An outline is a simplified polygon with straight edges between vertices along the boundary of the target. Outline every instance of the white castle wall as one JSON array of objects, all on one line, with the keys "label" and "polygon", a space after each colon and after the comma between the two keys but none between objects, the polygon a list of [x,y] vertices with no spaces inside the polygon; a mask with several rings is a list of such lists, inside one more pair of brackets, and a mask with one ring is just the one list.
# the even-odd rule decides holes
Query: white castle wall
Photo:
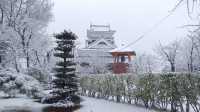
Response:
[{"label": "white castle wall", "polygon": [[[77,72],[81,74],[89,74],[104,73],[109,72],[107,66],[113,62],[113,60],[112,55],[108,52],[111,50],[115,48],[117,48],[116,47],[113,36],[115,32],[114,30],[110,30],[110,26],[102,25],[90,25],[90,29],[88,31],[87,29],[87,34],[86,47],[81,49],[78,49],[77,52],[77,61],[78,65],[77,68]],[[99,42],[103,41],[107,43],[107,45],[99,45],[98,42],[101,43]]]}]

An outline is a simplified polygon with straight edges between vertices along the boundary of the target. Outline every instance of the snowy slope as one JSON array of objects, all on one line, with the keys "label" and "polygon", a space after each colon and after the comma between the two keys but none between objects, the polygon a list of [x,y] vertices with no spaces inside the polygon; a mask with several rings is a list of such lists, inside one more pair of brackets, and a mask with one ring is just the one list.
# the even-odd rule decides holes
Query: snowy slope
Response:
[{"label": "snowy slope", "polygon": [[144,109],[146,108],[138,107],[133,105],[125,104],[117,103],[104,100],[91,98],[85,97],[83,97],[84,101],[82,103],[83,107],[79,110],[75,112],[153,112],[155,111]]},{"label": "snowy slope", "polygon": [[4,110],[11,110],[16,109],[21,110],[25,109],[26,110],[32,110],[34,112],[40,112],[43,107],[48,106],[47,104],[42,104],[35,102],[31,99],[27,98],[12,98],[8,99],[0,99],[0,112],[2,112]]}]

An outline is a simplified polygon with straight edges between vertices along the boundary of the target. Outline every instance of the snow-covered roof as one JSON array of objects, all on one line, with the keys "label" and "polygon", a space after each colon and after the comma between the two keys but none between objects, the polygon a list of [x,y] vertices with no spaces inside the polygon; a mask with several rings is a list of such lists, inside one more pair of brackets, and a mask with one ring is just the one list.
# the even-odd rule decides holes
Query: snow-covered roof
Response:
[{"label": "snow-covered roof", "polygon": [[121,46],[123,47],[119,47],[108,52],[136,52],[131,49],[132,48]]},{"label": "snow-covered roof", "polygon": [[110,31],[110,25],[94,25],[90,24],[90,30],[97,31]]},{"label": "snow-covered roof", "polygon": [[[106,40],[103,38],[100,39],[95,41],[95,42],[88,46],[88,48],[113,48],[111,49],[116,48],[116,45],[110,43]],[[102,42],[106,44],[102,46],[99,46],[97,45],[101,43]]]}]

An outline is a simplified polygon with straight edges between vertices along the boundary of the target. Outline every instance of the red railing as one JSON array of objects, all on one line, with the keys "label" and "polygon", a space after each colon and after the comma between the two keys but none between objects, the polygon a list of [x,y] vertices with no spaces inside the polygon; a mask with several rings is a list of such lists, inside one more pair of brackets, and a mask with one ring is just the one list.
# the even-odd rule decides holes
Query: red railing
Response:
[{"label": "red railing", "polygon": [[113,72],[116,74],[118,74],[127,73],[128,69],[128,63],[113,63],[112,68],[113,68]]}]

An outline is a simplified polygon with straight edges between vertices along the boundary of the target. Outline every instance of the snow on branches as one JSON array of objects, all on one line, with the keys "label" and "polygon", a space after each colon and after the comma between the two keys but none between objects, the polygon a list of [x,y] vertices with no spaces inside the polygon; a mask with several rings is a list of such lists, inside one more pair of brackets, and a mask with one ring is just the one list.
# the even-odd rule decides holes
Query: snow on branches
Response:
[{"label": "snow on branches", "polygon": [[41,97],[42,93],[41,92],[42,89],[40,84],[37,80],[32,77],[21,73],[17,73],[15,70],[11,69],[0,69],[0,90],[7,94],[7,97],[14,97],[18,94],[25,94],[30,97]]}]

